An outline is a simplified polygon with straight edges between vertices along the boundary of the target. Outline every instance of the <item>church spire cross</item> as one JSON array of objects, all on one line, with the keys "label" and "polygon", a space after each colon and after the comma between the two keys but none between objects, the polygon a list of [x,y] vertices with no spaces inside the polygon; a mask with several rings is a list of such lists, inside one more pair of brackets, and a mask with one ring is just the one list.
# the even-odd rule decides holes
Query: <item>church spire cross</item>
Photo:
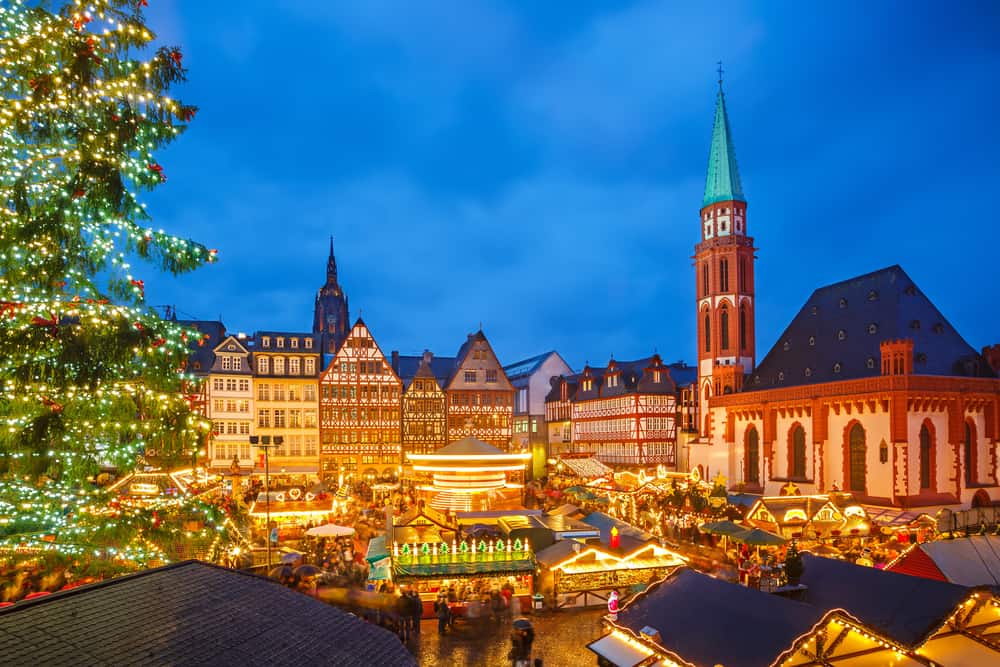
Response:
[{"label": "church spire cross", "polygon": [[722,89],[723,79],[723,75],[724,71],[722,67],[722,60],[717,61],[718,68],[717,69],[718,77],[719,75],[718,81],[720,92]]}]

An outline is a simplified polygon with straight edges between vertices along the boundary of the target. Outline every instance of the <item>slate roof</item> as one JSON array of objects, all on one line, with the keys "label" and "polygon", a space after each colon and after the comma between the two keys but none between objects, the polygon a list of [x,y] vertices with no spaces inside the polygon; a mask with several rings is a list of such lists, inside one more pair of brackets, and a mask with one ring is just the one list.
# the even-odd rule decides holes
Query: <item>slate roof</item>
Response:
[{"label": "slate roof", "polygon": [[[607,367],[600,368],[587,366],[578,377],[576,392],[569,394],[572,401],[590,400],[595,398],[619,396],[633,393],[652,394],[676,394],[677,387],[671,375],[669,366],[663,364],[659,356],[655,354],[651,356],[633,361],[624,361],[612,360]],[[654,383],[652,373],[645,370],[655,366],[659,364],[663,374],[659,383]],[[594,378],[593,388],[587,392],[583,390],[580,380],[588,377]],[[614,373],[620,373],[620,379],[617,386],[607,387],[607,380]]]},{"label": "slate roof", "polygon": [[890,267],[815,290],[802,308],[744,384],[743,391],[821,383],[881,375],[880,342],[889,339],[911,338],[914,342],[914,373],[920,375],[995,377],[995,373],[983,357],[968,344],[898,265]]},{"label": "slate roof", "polygon": [[94,665],[237,665],[241,667],[260,665],[299,667],[303,665],[417,665],[413,657],[393,634],[334,607],[260,577],[196,561],[187,561],[23,602],[0,611],[0,664],[61,666]]},{"label": "slate roof", "polygon": [[529,377],[539,369],[549,357],[553,355],[560,356],[554,349],[550,351],[519,361],[503,367],[504,371],[508,378],[512,383],[520,379],[525,379]]},{"label": "slate roof", "polygon": [[677,387],[689,386],[695,384],[698,378],[698,370],[696,366],[689,365],[685,362],[676,362],[668,365],[671,377]]},{"label": "slate roof", "polygon": [[440,387],[444,387],[451,376],[456,366],[456,357],[442,357],[431,355],[429,370],[424,362],[424,355],[402,355],[394,354],[391,358],[393,369],[403,382],[404,389],[409,387],[415,377],[434,377]]},{"label": "slate roof", "polygon": [[545,398],[545,403],[554,402],[562,401],[561,396],[560,387],[562,382],[568,383],[568,396],[571,400],[576,392],[581,374],[573,374],[568,376],[564,375],[550,380],[551,388]]},{"label": "slate roof", "polygon": [[857,619],[906,646],[915,646],[940,625],[971,592],[968,588],[949,583],[895,573],[804,553],[802,557],[805,569],[800,582],[808,587],[804,601],[822,610],[843,609]]},{"label": "slate roof", "polygon": [[189,345],[191,353],[188,359],[188,369],[198,374],[207,374],[211,368],[214,360],[213,350],[226,336],[225,325],[219,321],[185,320],[178,320],[177,323],[185,327],[194,328],[203,333],[209,335],[209,339],[203,339],[203,343],[199,346],[197,340],[191,340]]},{"label": "slate roof", "polygon": [[799,637],[815,626],[824,617],[824,611],[808,605],[720,580],[687,568],[680,568],[659,583],[655,584],[639,595],[619,612],[618,625],[626,627],[637,635],[646,626],[654,628],[661,634],[661,645],[688,662],[699,665],[725,665],[729,667],[757,667],[769,665]]}]

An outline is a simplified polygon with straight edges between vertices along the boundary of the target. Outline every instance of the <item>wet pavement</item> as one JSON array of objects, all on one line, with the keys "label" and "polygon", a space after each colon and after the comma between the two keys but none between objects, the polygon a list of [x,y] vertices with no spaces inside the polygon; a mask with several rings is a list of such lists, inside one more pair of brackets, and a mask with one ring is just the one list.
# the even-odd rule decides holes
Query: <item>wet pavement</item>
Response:
[{"label": "wet pavement", "polygon": [[[408,644],[421,666],[433,666],[464,667],[468,666],[509,667],[511,662],[506,658],[511,645],[510,637],[511,627],[509,619],[499,623],[482,620],[456,623],[454,629],[443,636],[437,635],[437,620],[423,620],[419,639]],[[602,635],[600,617],[607,612],[605,607],[592,607],[584,610],[565,610],[524,616],[532,622],[535,631],[532,658],[542,658],[544,667],[575,667],[596,665],[596,655],[585,646]]]}]

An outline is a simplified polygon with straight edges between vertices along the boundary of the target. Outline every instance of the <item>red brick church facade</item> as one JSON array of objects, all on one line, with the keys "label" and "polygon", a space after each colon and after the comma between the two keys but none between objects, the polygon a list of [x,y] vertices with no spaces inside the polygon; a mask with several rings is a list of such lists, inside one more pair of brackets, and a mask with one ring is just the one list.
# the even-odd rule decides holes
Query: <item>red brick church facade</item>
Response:
[{"label": "red brick church facade", "polygon": [[804,493],[846,490],[865,502],[902,507],[993,504],[1000,502],[997,443],[1000,417],[1000,348],[986,348],[981,355],[968,344],[898,265],[817,289],[761,362],[756,364],[754,333],[754,242],[748,233],[747,204],[742,191],[723,93],[719,90],[704,202],[700,212],[701,239],[695,253],[699,386],[702,409],[701,436],[689,446],[689,463],[710,477],[721,471],[735,488],[775,495],[791,481]]}]

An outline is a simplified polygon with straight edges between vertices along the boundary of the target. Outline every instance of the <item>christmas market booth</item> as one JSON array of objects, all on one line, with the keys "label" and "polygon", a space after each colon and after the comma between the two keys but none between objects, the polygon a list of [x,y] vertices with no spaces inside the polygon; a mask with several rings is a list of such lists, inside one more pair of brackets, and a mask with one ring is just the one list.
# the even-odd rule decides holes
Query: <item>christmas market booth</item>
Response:
[{"label": "christmas market booth", "polygon": [[190,497],[206,497],[218,492],[221,487],[221,478],[202,469],[185,468],[171,471],[152,470],[129,473],[108,486],[108,491],[118,496],[119,502],[141,506],[181,500]]},{"label": "christmas market booth", "polygon": [[328,523],[335,510],[335,500],[332,494],[326,492],[315,494],[300,487],[292,487],[285,489],[258,493],[257,498],[250,504],[249,513],[256,530],[263,531],[269,515],[272,525],[276,524],[279,530],[279,540],[302,539],[309,524],[318,525]]},{"label": "christmas market booth", "polygon": [[649,584],[666,576],[675,568],[685,564],[686,559],[677,553],[653,543],[646,543],[619,535],[617,528],[612,527],[610,544],[605,545],[598,542],[585,542],[569,539],[556,542],[536,555],[540,570],[537,588],[550,600],[551,607],[557,608],[606,604],[613,591],[622,599],[642,590]]},{"label": "christmas market booth", "polygon": [[391,577],[396,583],[408,585],[418,592],[424,604],[424,617],[433,616],[433,604],[439,596],[445,596],[452,605],[453,613],[472,618],[488,613],[490,595],[507,589],[526,610],[533,592],[533,577],[535,570],[534,547],[528,539],[470,537],[462,534],[452,518],[427,507],[406,514],[394,521],[387,542],[392,564]]},{"label": "christmas market booth", "polygon": [[758,499],[748,511],[746,519],[752,526],[782,535],[787,538],[820,539],[843,537],[866,537],[871,533],[872,522],[864,506],[852,502],[850,494],[817,494],[805,495],[764,496]]}]

